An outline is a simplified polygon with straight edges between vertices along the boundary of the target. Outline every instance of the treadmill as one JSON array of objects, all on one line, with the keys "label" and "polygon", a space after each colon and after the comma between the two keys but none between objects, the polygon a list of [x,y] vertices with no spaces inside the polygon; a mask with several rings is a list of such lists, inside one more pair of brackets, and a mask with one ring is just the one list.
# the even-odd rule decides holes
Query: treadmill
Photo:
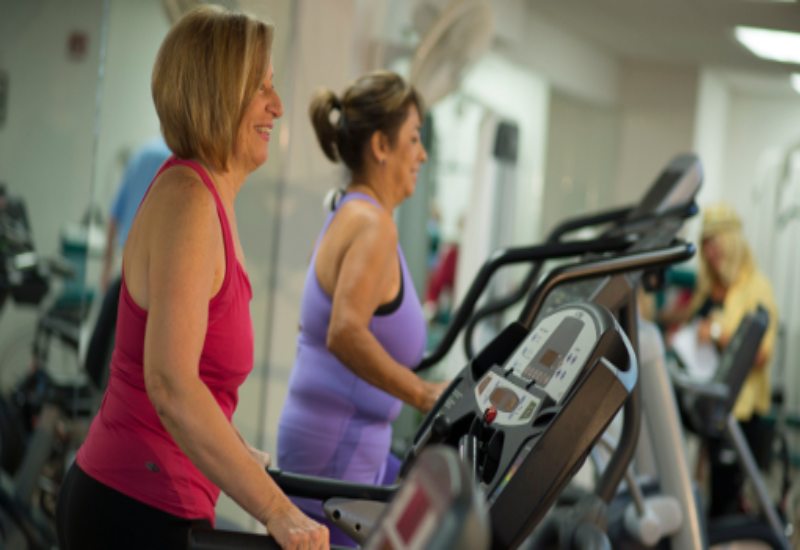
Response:
[{"label": "treadmill", "polygon": [[[532,291],[518,319],[510,324],[462,369],[424,420],[402,465],[400,485],[378,487],[291,474],[275,469],[268,470],[287,494],[324,500],[326,514],[360,543],[366,544],[387,508],[386,502],[399,498],[427,449],[442,445],[456,452],[485,500],[491,527],[490,548],[518,547],[531,535],[619,410],[626,409],[622,438],[597,490],[598,500],[608,502],[613,495],[636,447],[640,407],[637,390],[636,313],[635,290],[643,277],[692,256],[695,247],[675,238],[685,219],[697,212],[694,200],[702,178],[700,162],[694,155],[681,155],[670,161],[638,206],[620,211],[610,229],[599,238],[583,243],[567,243],[502,251],[486,261],[458,313],[472,309],[494,270],[505,264],[541,262],[554,256],[567,257],[583,254],[579,260],[551,271]],[[216,532],[197,534],[217,537],[218,546],[202,546],[204,540],[195,540],[192,548],[243,548],[241,536]],[[587,540],[603,540],[602,527],[583,523],[577,531],[588,533]]]}]

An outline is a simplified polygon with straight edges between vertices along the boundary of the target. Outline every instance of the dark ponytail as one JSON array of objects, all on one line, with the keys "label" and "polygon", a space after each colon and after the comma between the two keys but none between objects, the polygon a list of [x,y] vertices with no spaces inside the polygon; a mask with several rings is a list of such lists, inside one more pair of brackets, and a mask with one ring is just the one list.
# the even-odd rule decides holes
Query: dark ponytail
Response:
[{"label": "dark ponytail", "polygon": [[[334,162],[343,162],[354,173],[359,173],[363,167],[365,149],[374,132],[379,131],[387,135],[391,144],[395,141],[400,127],[408,115],[410,107],[416,107],[421,119],[424,114],[423,102],[417,91],[394,72],[376,71],[362,76],[349,86],[340,97],[327,89],[317,92],[312,99],[309,109],[309,114],[318,140],[327,158]],[[331,116],[334,110],[338,111],[338,118],[332,121]]]},{"label": "dark ponytail", "polygon": [[333,162],[338,162],[340,159],[337,146],[337,128],[331,120],[331,115],[334,110],[339,110],[339,118],[341,122],[341,103],[335,93],[328,89],[323,89],[314,94],[309,107],[309,114],[319,143],[326,157]]}]

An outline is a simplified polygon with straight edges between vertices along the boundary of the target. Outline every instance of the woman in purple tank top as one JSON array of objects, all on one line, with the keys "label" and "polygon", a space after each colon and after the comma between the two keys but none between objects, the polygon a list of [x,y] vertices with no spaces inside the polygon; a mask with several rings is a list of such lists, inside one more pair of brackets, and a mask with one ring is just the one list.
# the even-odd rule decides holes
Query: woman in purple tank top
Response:
[{"label": "woman in purple tank top", "polygon": [[[302,301],[297,355],[278,431],[279,466],[285,470],[366,483],[386,483],[395,480],[398,460],[390,455],[391,425],[404,402],[426,413],[448,384],[426,382],[409,369],[421,361],[426,337],[424,316],[403,255],[392,215],[395,208],[413,193],[419,168],[428,159],[420,137],[422,102],[417,92],[393,72],[375,72],[360,78],[339,97],[330,90],[320,91],[311,102],[310,116],[323,152],[332,162],[342,161],[352,174],[348,187],[325,221],[308,269]],[[318,502],[297,499],[304,511],[324,521]],[[350,543],[339,530],[331,528],[331,543]]]}]

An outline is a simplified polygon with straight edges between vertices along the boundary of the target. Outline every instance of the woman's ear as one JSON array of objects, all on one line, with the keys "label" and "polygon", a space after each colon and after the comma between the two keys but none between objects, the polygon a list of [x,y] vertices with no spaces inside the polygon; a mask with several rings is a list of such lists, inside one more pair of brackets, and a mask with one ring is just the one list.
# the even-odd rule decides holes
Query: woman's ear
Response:
[{"label": "woman's ear", "polygon": [[373,157],[378,164],[385,164],[385,163],[390,151],[389,140],[387,135],[379,130],[372,133],[370,140],[370,151]]}]

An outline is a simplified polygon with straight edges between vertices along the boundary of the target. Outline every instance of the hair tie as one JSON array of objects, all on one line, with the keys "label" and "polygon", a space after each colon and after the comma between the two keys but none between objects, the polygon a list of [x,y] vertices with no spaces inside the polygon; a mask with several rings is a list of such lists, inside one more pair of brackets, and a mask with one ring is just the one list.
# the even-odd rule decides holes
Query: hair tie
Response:
[{"label": "hair tie", "polygon": [[348,131],[348,127],[347,118],[343,107],[339,107],[339,117],[337,122],[338,130],[342,135],[347,135]]},{"label": "hair tie", "polygon": [[339,188],[330,189],[323,200],[323,208],[325,212],[331,212],[335,211],[344,195],[347,193],[344,187],[337,187]]}]

